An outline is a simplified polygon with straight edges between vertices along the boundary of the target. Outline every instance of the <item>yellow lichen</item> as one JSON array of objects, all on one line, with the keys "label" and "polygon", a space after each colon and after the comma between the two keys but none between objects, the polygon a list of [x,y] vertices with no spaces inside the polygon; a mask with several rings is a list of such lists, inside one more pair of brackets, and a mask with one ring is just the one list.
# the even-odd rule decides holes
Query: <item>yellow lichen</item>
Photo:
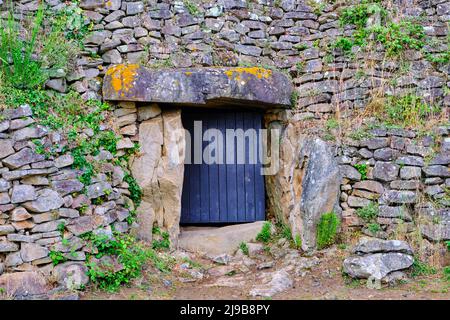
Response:
[{"label": "yellow lichen", "polygon": [[189,76],[192,75],[192,72],[185,72],[185,75]]},{"label": "yellow lichen", "polygon": [[224,72],[229,78],[234,77],[238,82],[240,79],[242,74],[249,74],[254,76],[258,78],[259,79],[265,78],[266,79],[270,77],[272,73],[272,71],[270,70],[258,67],[237,67],[228,70]]},{"label": "yellow lichen", "polygon": [[137,64],[131,64],[127,65],[121,64],[112,67],[107,70],[106,75],[111,77],[111,85],[114,90],[122,96],[123,96],[133,87],[135,79],[136,74],[139,67]]}]

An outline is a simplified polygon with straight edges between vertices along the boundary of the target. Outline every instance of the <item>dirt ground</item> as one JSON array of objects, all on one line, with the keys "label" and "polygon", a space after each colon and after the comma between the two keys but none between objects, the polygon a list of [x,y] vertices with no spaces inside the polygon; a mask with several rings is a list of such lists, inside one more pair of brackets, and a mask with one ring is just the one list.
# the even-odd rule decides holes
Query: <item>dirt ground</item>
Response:
[{"label": "dirt ground", "polygon": [[[269,298],[258,297],[254,298],[249,295],[250,288],[260,280],[260,273],[274,271],[276,267],[265,270],[250,270],[245,273],[234,273],[224,276],[229,278],[227,282],[230,286],[217,286],[217,277],[207,276],[200,280],[187,280],[176,269],[169,274],[157,273],[150,267],[145,270],[142,277],[123,287],[117,293],[109,293],[90,288],[79,296],[81,300],[157,300],[174,299],[199,300],[208,299],[219,300],[223,299],[230,300],[265,299],[309,300],[313,299],[352,300],[376,300],[421,299],[450,300],[450,282],[442,277],[442,269],[433,275],[417,277],[392,287],[384,286],[380,290],[366,288],[365,280],[354,280],[343,277],[341,270],[342,262],[344,255],[322,256],[320,264],[314,267],[303,276],[294,277],[294,287]],[[206,270],[216,265],[208,260],[196,258],[195,262],[202,265],[201,269]]]}]

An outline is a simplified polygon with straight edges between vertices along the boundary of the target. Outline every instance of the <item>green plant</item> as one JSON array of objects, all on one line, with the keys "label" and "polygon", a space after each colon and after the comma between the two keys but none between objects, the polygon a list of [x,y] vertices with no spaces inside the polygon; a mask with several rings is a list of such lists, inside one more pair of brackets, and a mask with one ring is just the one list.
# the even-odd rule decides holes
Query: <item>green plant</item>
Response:
[{"label": "green plant", "polygon": [[355,25],[358,29],[366,27],[367,22],[371,14],[380,13],[381,17],[386,17],[387,11],[378,3],[374,3],[370,1],[364,0],[359,3],[359,4],[347,7],[342,10],[340,14],[340,22],[341,26],[350,25],[348,24]]},{"label": "green plant", "polygon": [[355,43],[348,38],[346,37],[340,37],[335,41],[334,46],[335,48],[339,48],[340,49],[344,52],[346,53],[350,53],[354,44]]},{"label": "green plant", "polygon": [[239,248],[244,254],[248,256],[249,254],[249,249],[247,243],[243,242],[241,242],[239,246]]},{"label": "green plant", "polygon": [[[339,37],[335,43],[334,47],[340,48],[347,53],[351,52],[353,46],[365,47],[368,43],[373,42],[381,44],[384,46],[387,56],[394,56],[399,54],[408,49],[420,50],[425,44],[423,40],[425,35],[423,27],[419,24],[410,19],[404,19],[398,22],[395,22],[388,19],[387,10],[382,7],[380,3],[368,1],[363,1],[356,5],[350,6],[342,10],[340,16],[340,23],[342,27],[353,24],[356,28],[351,37]],[[378,14],[380,18],[380,23],[368,26],[367,23],[371,15]]]},{"label": "green plant", "polygon": [[440,109],[438,107],[434,107],[423,101],[423,99],[413,94],[409,94],[402,96],[389,96],[386,98],[384,110],[377,115],[379,119],[390,125],[397,125],[403,127],[418,127],[424,124],[425,121],[432,115],[439,113]]},{"label": "green plant", "polygon": [[13,15],[14,9],[10,1],[8,11],[8,17],[5,25],[0,18],[0,55],[1,71],[5,74],[5,78],[13,87],[24,89],[36,88],[41,86],[46,81],[47,76],[41,68],[41,62],[33,58],[33,55],[36,51],[37,38],[40,34],[44,16],[44,6],[40,4],[31,26],[31,30],[29,38],[25,39],[19,34],[19,27]]},{"label": "green plant", "polygon": [[293,240],[294,244],[294,246],[297,250],[301,249],[302,245],[302,240],[299,234],[297,234],[294,238]]},{"label": "green plant", "polygon": [[367,178],[368,169],[367,164],[355,164],[354,166],[361,175],[361,180],[366,180]]},{"label": "green plant", "polygon": [[67,261],[67,259],[63,254],[62,252],[58,251],[50,251],[49,254],[50,259],[52,260],[52,264],[55,266],[66,261]]},{"label": "green plant", "polygon": [[435,274],[437,272],[435,268],[423,262],[417,257],[415,257],[414,260],[413,264],[411,267],[411,277],[425,276]]},{"label": "green plant", "polygon": [[62,235],[64,232],[65,228],[65,224],[66,223],[62,222],[58,224],[57,227],[57,231],[59,231]]},{"label": "green plant", "polygon": [[195,16],[199,16],[201,13],[198,7],[195,3],[190,0],[183,0],[183,3],[186,8],[191,15]]},{"label": "green plant", "polygon": [[367,225],[367,229],[372,233],[374,234],[380,231],[381,231],[381,226],[377,223],[371,223]]},{"label": "green plant", "polygon": [[141,273],[142,266],[149,259],[160,262],[154,251],[147,249],[137,242],[131,235],[114,233],[113,237],[103,234],[96,235],[93,232],[83,235],[83,238],[89,242],[95,248],[98,253],[94,255],[96,259],[100,259],[104,256],[113,256],[117,257],[118,261],[123,267],[120,271],[114,272],[114,268],[100,264],[90,257],[87,264],[88,268],[88,275],[91,281],[97,285],[101,289],[108,291],[116,291],[122,283],[127,283],[132,279],[138,277]]},{"label": "green plant", "polygon": [[292,107],[296,108],[297,104],[299,97],[299,93],[295,90],[294,90],[291,95],[290,100]]},{"label": "green plant", "polygon": [[155,250],[166,250],[170,248],[170,237],[168,232],[164,231],[164,232],[158,227],[153,227],[152,231],[153,235],[159,236],[159,239],[154,239],[152,242],[152,248]]},{"label": "green plant", "polygon": [[349,136],[352,139],[359,141],[365,139],[371,138],[372,136],[372,134],[371,134],[364,129],[365,128],[361,128],[356,130],[355,130],[350,133]]},{"label": "green plant", "polygon": [[272,236],[272,225],[269,221],[265,221],[267,222],[264,222],[262,229],[258,234],[256,238],[256,240],[264,243],[267,243],[271,240]]},{"label": "green plant", "polygon": [[379,211],[378,204],[374,202],[371,202],[362,208],[358,208],[356,211],[357,216],[364,220],[367,224],[373,221],[377,218]]},{"label": "green plant", "polygon": [[317,245],[318,249],[322,249],[334,243],[339,225],[339,220],[337,216],[334,212],[330,212],[322,215],[317,225]]},{"label": "green plant", "polygon": [[130,174],[126,174],[124,177],[124,181],[128,183],[128,189],[130,193],[130,198],[134,203],[137,207],[140,205],[143,193],[143,192],[141,188],[134,177]]},{"label": "green plant", "polygon": [[326,125],[326,129],[328,130],[337,129],[339,126],[339,122],[338,120],[334,118],[331,118],[327,120]]}]

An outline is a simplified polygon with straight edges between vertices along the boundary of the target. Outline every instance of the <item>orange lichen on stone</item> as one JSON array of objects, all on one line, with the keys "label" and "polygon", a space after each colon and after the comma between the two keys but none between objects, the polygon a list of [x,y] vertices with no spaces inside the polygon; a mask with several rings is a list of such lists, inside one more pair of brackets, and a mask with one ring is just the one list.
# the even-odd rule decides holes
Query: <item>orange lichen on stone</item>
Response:
[{"label": "orange lichen on stone", "polygon": [[135,79],[139,66],[136,64],[131,64],[127,65],[122,64],[111,67],[107,70],[106,75],[111,77],[111,85],[114,90],[122,96],[123,96],[133,87]]},{"label": "orange lichen on stone", "polygon": [[224,72],[229,78],[234,77],[239,81],[240,77],[240,75],[245,74],[249,74],[254,76],[258,78],[259,79],[265,78],[265,79],[269,78],[272,74],[272,71],[270,70],[258,67],[238,67],[227,70]]}]

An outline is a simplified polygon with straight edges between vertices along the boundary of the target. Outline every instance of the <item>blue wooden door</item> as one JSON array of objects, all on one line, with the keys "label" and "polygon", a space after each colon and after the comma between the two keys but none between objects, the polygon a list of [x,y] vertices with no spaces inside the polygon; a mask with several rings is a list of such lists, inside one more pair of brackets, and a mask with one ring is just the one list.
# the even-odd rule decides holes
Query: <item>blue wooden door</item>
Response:
[{"label": "blue wooden door", "polygon": [[[261,173],[261,160],[259,155],[261,150],[261,140],[262,114],[256,112],[214,111],[210,109],[199,111],[183,112],[183,126],[189,131],[191,138],[191,146],[186,145],[191,151],[190,163],[185,164],[184,182],[183,186],[181,222],[185,224],[229,223],[253,222],[265,219],[265,200],[264,177]],[[203,156],[200,163],[194,163],[195,143],[194,121],[201,121],[202,135],[209,129],[217,129],[222,135],[223,143],[217,143],[218,149],[218,156],[222,152],[224,162],[206,164]],[[244,140],[244,144],[238,142],[238,138],[228,139],[226,129],[241,129],[245,132],[256,133],[257,139],[249,134]],[[216,139],[202,141],[202,153],[212,140]],[[216,156],[215,152],[211,152],[212,156]]]}]

